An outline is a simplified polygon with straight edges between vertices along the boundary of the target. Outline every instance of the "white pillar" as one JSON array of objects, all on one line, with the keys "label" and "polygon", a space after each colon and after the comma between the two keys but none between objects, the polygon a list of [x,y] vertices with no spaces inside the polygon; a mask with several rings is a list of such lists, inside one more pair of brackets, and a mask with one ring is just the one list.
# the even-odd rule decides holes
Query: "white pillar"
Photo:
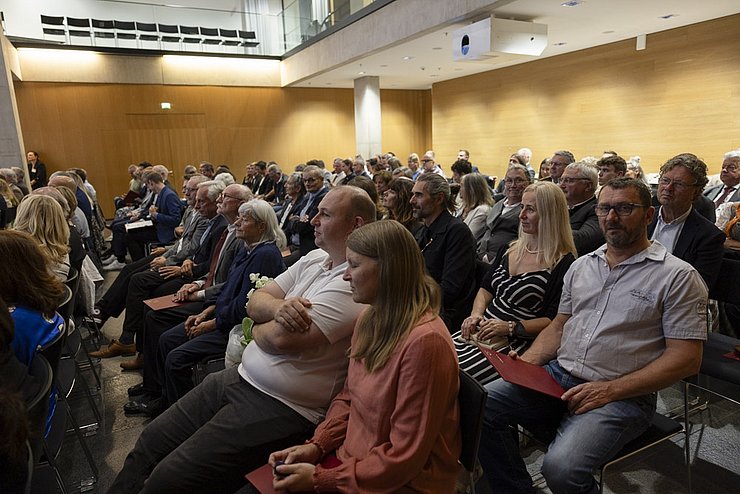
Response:
[{"label": "white pillar", "polygon": [[14,90],[13,79],[10,68],[10,64],[7,58],[9,51],[14,49],[1,34],[0,45],[4,48],[0,50],[0,167],[8,167],[17,166],[26,170],[26,184],[30,185],[26,168],[25,154]]},{"label": "white pillar", "polygon": [[367,76],[354,80],[354,109],[357,153],[366,158],[382,152],[381,139],[381,113],[379,79],[377,76]]}]

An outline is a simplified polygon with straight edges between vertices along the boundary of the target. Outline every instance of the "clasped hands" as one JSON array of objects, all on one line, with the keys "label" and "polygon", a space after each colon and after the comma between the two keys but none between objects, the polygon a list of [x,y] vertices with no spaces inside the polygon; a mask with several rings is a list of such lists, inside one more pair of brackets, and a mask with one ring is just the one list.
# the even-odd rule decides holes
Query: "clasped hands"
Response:
[{"label": "clasped hands", "polygon": [[473,334],[477,334],[478,340],[483,341],[489,340],[496,336],[508,336],[509,332],[509,323],[505,321],[501,321],[496,319],[489,319],[485,320],[480,316],[470,316],[464,320],[461,329],[461,335],[465,340],[469,340]]},{"label": "clasped hands", "polygon": [[188,338],[192,339],[202,334],[216,330],[216,319],[209,319],[210,315],[214,312],[215,306],[212,306],[207,308],[199,314],[189,316],[184,323],[185,332]]},{"label": "clasped hands", "polygon": [[155,258],[150,265],[151,269],[158,272],[164,279],[171,279],[179,277],[191,277],[194,264],[192,260],[186,259],[181,266],[154,266],[154,262],[160,258]]},{"label": "clasped hands", "polygon": [[[273,481],[273,487],[277,490],[284,490],[294,492],[313,491],[313,477],[315,469],[315,465],[321,458],[321,451],[317,445],[310,443],[292,447],[272,453],[267,461],[275,470],[277,474]],[[282,461],[282,465],[277,463]]]},{"label": "clasped hands", "polygon": [[197,293],[200,289],[199,285],[195,283],[190,283],[182,286],[173,296],[173,301],[178,302],[197,301]]}]

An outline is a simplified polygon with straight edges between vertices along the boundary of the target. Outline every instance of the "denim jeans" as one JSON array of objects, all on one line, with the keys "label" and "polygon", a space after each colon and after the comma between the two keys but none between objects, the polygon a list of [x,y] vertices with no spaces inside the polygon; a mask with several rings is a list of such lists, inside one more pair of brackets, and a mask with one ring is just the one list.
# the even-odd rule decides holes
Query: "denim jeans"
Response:
[{"label": "denim jeans", "polygon": [[239,376],[236,366],[208,376],[203,382],[153,421],[146,427],[125,460],[124,465],[108,492],[113,493],[232,493],[246,483],[245,474],[265,464],[271,452],[301,443],[311,435],[315,426],[288,406],[256,389]]},{"label": "denim jeans", "polygon": [[[510,426],[520,425],[540,438],[551,440],[542,465],[542,472],[553,494],[594,493],[599,491],[592,473],[610,459],[628,442],[642,434],[649,425],[655,410],[656,398],[654,394],[609,403],[601,407],[579,415],[569,415],[566,402],[501,380],[487,384],[488,394],[479,457],[489,484],[495,493],[534,493],[531,477],[519,452],[517,437]],[[544,367],[566,390],[584,382],[570,375],[554,359]]]}]

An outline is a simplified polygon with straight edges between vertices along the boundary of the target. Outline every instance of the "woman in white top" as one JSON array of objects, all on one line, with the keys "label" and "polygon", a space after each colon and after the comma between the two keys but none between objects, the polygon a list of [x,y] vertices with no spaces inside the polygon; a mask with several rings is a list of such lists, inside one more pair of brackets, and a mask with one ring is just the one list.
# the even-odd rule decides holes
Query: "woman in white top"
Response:
[{"label": "woman in white top", "polygon": [[461,218],[470,229],[478,244],[485,234],[486,226],[486,220],[491,207],[494,203],[490,189],[484,176],[478,173],[472,173],[464,175],[461,182],[460,197],[462,201],[462,206],[457,212],[457,216]]}]

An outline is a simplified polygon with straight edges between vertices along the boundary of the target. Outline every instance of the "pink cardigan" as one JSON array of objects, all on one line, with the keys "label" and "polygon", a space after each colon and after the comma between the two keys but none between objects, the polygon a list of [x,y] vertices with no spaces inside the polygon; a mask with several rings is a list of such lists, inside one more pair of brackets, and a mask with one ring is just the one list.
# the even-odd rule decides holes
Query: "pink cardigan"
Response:
[{"label": "pink cardigan", "polygon": [[317,428],[312,440],[326,453],[334,451],[342,464],[330,470],[317,465],[314,477],[314,489],[319,492],[418,492],[437,493],[454,491],[461,445],[457,396],[459,387],[457,358],[448,330],[440,318],[436,317],[416,326],[400,344],[384,367],[369,375],[361,361],[350,360],[348,374],[344,389],[334,398],[324,421]]}]

